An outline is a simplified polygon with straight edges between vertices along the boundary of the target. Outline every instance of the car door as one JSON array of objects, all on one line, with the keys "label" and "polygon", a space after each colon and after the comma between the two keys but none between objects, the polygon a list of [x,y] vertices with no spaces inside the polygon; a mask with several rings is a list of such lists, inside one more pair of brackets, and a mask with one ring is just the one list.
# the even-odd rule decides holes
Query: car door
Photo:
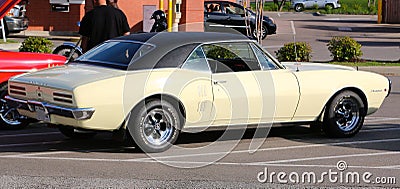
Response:
[{"label": "car door", "polygon": [[219,43],[202,45],[212,72],[212,76],[213,104],[212,119],[214,119],[213,125],[226,125],[235,124],[258,123],[262,117],[260,113],[262,112],[262,95],[257,78],[254,72],[261,71],[261,69],[248,43],[246,42],[233,42],[229,43]]},{"label": "car door", "polygon": [[315,6],[313,5],[318,3],[317,0],[306,0],[304,1],[305,7],[306,8],[313,8],[311,7]]},{"label": "car door", "polygon": [[244,8],[237,4],[228,2],[226,2],[221,4],[222,6],[223,12],[224,12],[229,16],[228,21],[228,27],[229,27],[240,32],[246,35],[245,11],[244,13]]},{"label": "car door", "polygon": [[297,108],[300,97],[300,90],[298,82],[296,77],[291,70],[285,69],[275,62],[277,62],[270,54],[265,51],[259,46],[252,42],[251,46],[261,66],[263,71],[260,73],[256,72],[256,75],[262,87],[262,92],[264,104],[269,105],[267,104],[274,105],[273,113],[274,113],[272,118],[266,117],[272,115],[267,111],[271,111],[270,107],[264,108],[265,113],[263,113],[263,122],[272,120],[274,122],[287,122],[292,120]]},{"label": "car door", "polygon": [[179,97],[185,106],[186,116],[185,125],[186,127],[201,126],[206,126],[211,125],[212,121],[211,120],[213,97],[212,89],[211,72],[207,62],[205,58],[204,53],[201,47],[197,47],[190,55],[185,62],[181,67],[178,74],[171,74],[171,78],[175,76],[177,78],[172,78],[174,86],[183,86],[180,90]]}]

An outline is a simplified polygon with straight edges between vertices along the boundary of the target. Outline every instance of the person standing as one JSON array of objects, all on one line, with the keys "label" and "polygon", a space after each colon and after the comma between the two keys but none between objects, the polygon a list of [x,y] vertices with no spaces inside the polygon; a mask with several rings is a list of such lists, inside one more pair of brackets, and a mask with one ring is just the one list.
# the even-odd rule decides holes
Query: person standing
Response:
[{"label": "person standing", "polygon": [[83,52],[85,52],[99,44],[109,39],[120,36],[130,34],[129,30],[130,30],[127,20],[126,16],[121,10],[116,8],[113,6],[108,6],[106,0],[93,0],[95,6],[91,11],[87,12],[80,23],[79,34],[83,36],[81,45]]}]

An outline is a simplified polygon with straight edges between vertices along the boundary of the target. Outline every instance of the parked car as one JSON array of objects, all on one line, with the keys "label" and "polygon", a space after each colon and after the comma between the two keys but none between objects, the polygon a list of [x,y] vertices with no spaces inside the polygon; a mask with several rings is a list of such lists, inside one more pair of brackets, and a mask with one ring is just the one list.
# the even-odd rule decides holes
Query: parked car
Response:
[{"label": "parked car", "polygon": [[[254,12],[238,4],[232,2],[226,1],[204,1],[204,13],[205,27],[205,31],[221,32],[238,31],[243,34],[247,36],[245,17],[245,13],[248,14],[248,18],[249,22],[248,27],[250,27],[250,33],[252,37],[256,38],[255,25],[256,20]],[[277,27],[273,19],[267,16],[263,16],[262,33],[262,39],[265,39],[267,35],[271,35],[276,33]]]},{"label": "parked car", "polygon": [[[8,36],[10,32],[11,33],[17,33],[25,30],[28,28],[29,22],[28,18],[25,16],[26,8],[25,10],[26,1],[21,1],[20,4],[14,6],[8,13],[4,18],[4,27],[5,35]],[[2,31],[0,28],[0,38],[2,38]]]},{"label": "parked car", "polygon": [[333,9],[340,8],[341,6],[339,2],[339,0],[293,0],[292,3],[292,7],[296,12],[300,12],[304,10],[305,9],[315,8],[316,6],[319,8]]},{"label": "parked car", "polygon": [[386,77],[370,72],[358,71],[349,67],[312,63],[302,63],[298,68],[292,63],[281,64],[255,42],[242,35],[222,33],[192,32],[162,32],[137,34],[115,38],[103,43],[66,65],[14,77],[9,80],[9,94],[6,98],[11,107],[17,108],[21,115],[58,125],[61,133],[72,138],[81,138],[94,136],[88,131],[130,131],[126,134],[145,152],[160,152],[168,149],[177,139],[181,131],[205,127],[218,127],[227,125],[231,128],[241,125],[268,123],[273,121],[274,125],[316,123],[324,122],[322,129],[329,135],[335,137],[352,137],[362,128],[364,117],[377,111],[390,91],[390,81]]},{"label": "parked car", "polygon": [[[24,127],[29,124],[29,120],[24,116],[20,116],[15,108],[8,107],[5,102],[4,98],[8,93],[8,89],[7,84],[10,77],[20,74],[33,72],[42,69],[56,66],[64,64],[66,58],[62,56],[57,55],[36,53],[20,52],[13,52],[0,50],[0,129],[19,129]],[[14,88],[9,90],[14,91]]]}]

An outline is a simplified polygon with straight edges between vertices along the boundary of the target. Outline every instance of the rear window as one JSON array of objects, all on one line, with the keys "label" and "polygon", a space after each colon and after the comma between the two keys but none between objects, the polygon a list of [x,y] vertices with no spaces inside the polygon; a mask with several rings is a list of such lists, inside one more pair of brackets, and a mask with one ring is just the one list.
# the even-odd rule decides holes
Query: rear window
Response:
[{"label": "rear window", "polygon": [[146,44],[134,42],[118,41],[108,41],[103,43],[91,50],[86,53],[75,60],[75,63],[79,63],[92,64],[106,67],[110,67],[122,69],[126,69],[131,62],[136,59],[146,54],[152,50],[154,46]]}]

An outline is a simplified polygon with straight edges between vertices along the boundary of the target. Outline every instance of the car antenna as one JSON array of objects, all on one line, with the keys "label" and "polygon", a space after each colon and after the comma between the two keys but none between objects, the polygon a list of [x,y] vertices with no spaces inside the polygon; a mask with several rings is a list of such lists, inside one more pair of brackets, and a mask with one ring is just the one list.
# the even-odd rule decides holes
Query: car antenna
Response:
[{"label": "car antenna", "polygon": [[296,72],[299,72],[299,65],[300,63],[298,61],[297,49],[296,40],[295,35],[296,37],[296,33],[294,25],[294,21],[291,21],[291,24],[293,36],[294,45],[295,57]]}]

